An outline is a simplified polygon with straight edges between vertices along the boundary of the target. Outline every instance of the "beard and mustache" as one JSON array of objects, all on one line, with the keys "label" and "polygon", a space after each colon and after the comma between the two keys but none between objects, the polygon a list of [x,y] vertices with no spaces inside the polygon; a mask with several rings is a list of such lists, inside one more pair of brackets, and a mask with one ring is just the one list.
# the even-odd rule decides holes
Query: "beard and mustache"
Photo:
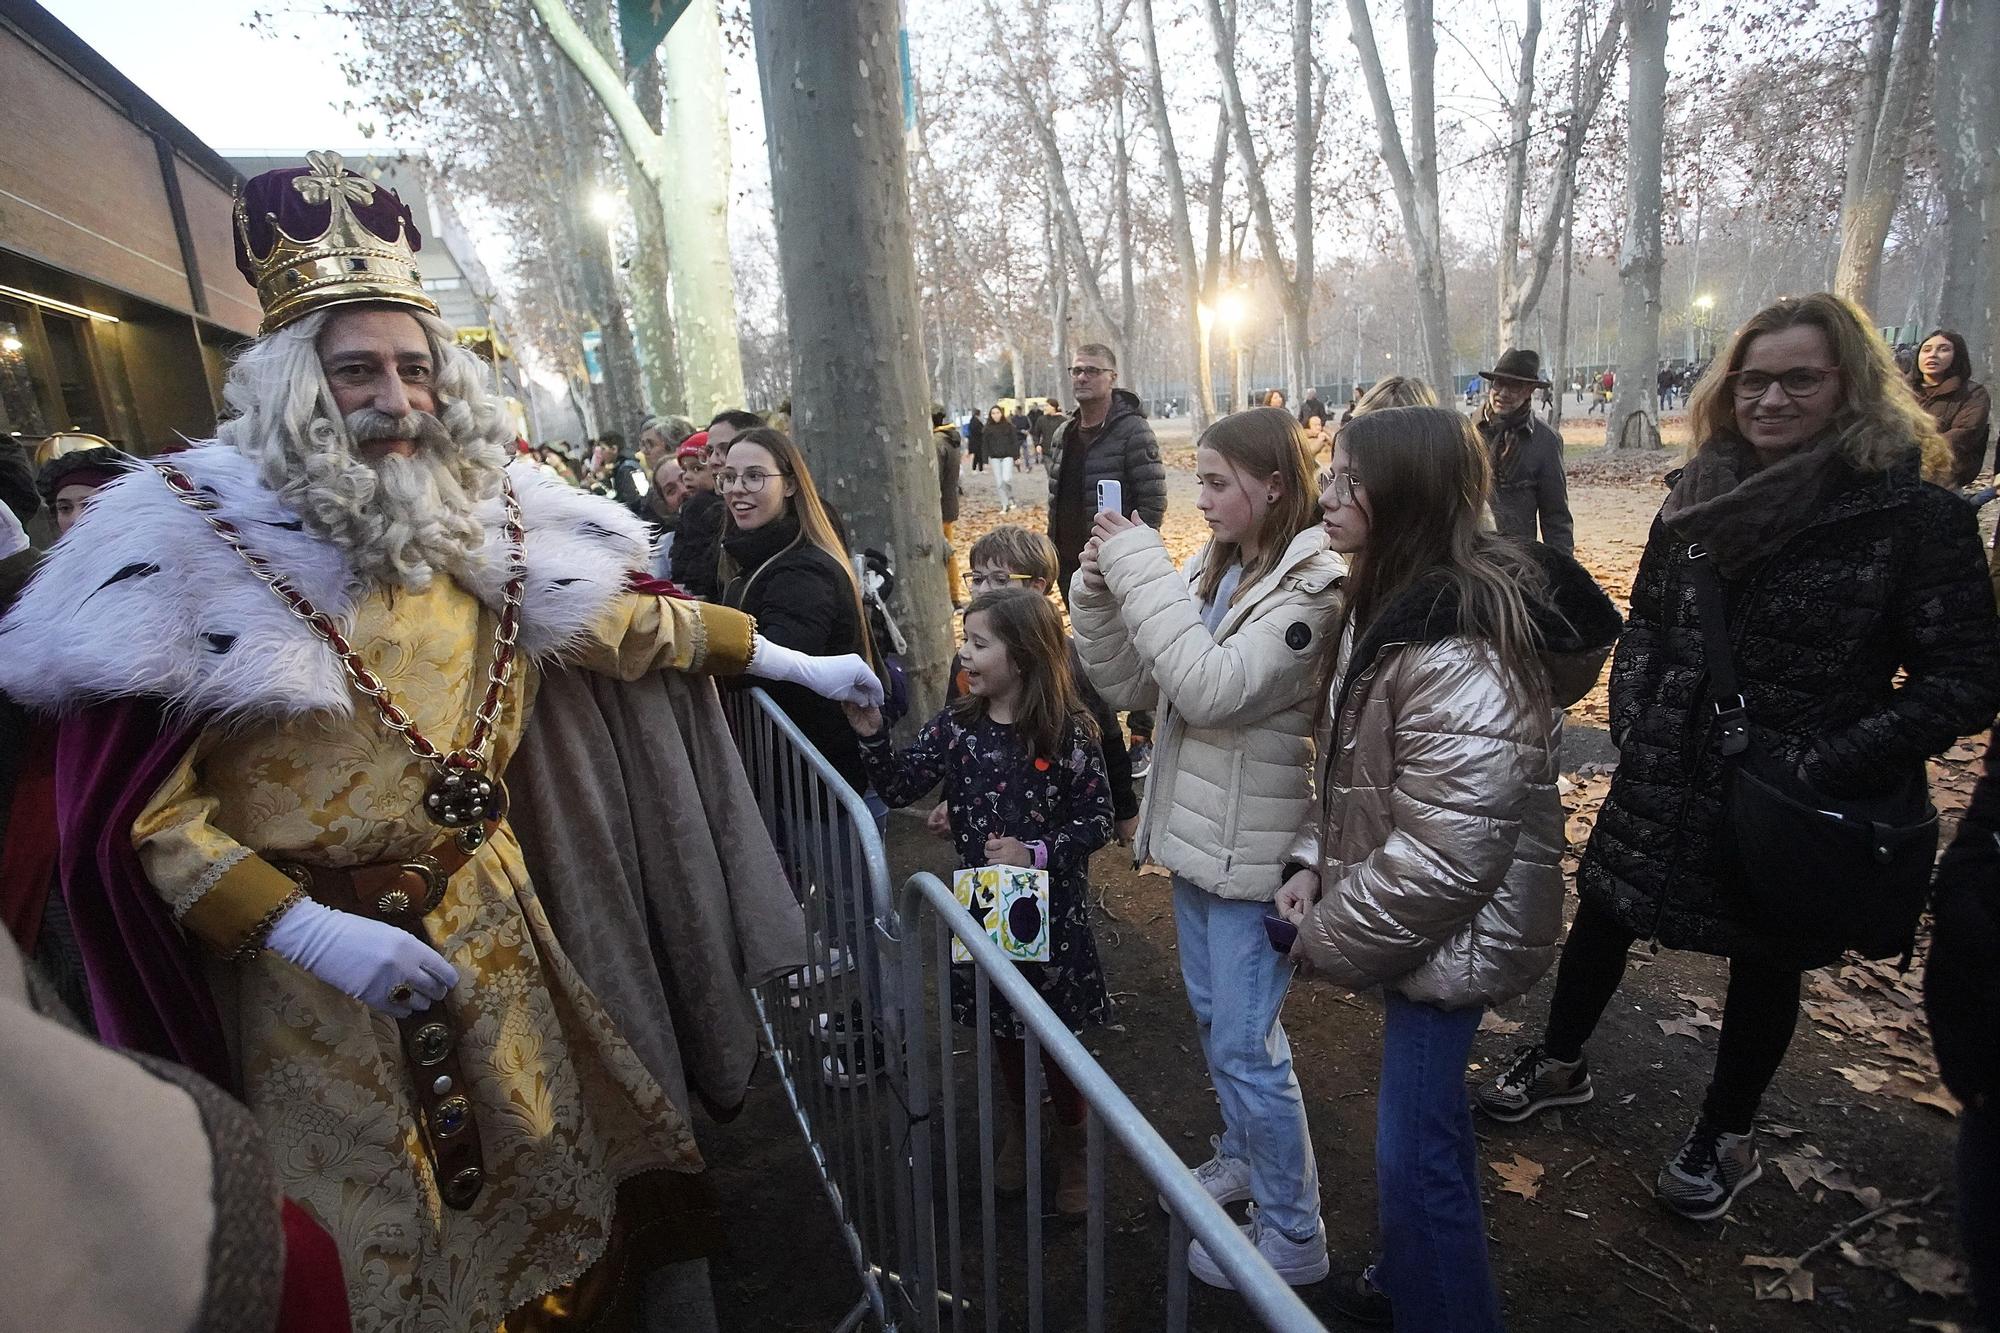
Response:
[{"label": "beard and mustache", "polygon": [[[304,458],[297,458],[280,493],[308,530],[340,546],[356,579],[417,590],[427,587],[435,572],[464,577],[488,537],[475,512],[480,502],[499,492],[504,456],[497,448],[463,445],[439,417],[419,410],[399,417],[364,407],[343,418],[344,432],[323,418],[313,424]],[[416,447],[412,457],[390,452],[372,460],[361,453],[363,445],[384,440],[408,440]]]}]

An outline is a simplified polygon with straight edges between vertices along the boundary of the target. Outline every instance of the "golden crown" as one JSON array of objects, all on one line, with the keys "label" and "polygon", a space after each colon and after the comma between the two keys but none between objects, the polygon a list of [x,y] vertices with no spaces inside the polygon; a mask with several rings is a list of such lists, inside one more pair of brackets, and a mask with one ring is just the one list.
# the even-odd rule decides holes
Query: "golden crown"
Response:
[{"label": "golden crown", "polygon": [[422,242],[407,208],[393,191],[344,168],[340,154],[327,151],[307,154],[308,168],[266,172],[250,181],[236,201],[234,213],[238,268],[254,283],[264,315],[260,332],[267,335],[317,309],[357,302],[391,302],[438,314],[437,305],[423,290],[415,255]]}]

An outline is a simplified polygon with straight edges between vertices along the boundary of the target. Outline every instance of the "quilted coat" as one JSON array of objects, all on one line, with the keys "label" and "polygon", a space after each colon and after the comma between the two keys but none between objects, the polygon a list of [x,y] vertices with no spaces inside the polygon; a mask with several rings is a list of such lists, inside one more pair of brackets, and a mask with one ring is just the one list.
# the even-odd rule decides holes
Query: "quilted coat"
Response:
[{"label": "quilted coat", "polygon": [[1325,730],[1320,801],[1296,848],[1298,860],[1319,866],[1322,892],[1299,935],[1303,952],[1319,973],[1352,989],[1385,984],[1412,1000],[1450,1009],[1501,1003],[1528,990],[1553,963],[1562,931],[1564,816],[1556,788],[1563,708],[1593,686],[1621,626],[1614,604],[1578,563],[1551,547],[1531,547],[1549,577],[1546,589],[1531,605],[1549,691],[1545,704],[1508,676],[1487,642],[1462,633],[1455,589],[1440,576],[1419,581],[1387,607],[1356,641],[1345,638]]},{"label": "quilted coat", "polygon": [[[1926,758],[1992,723],[2000,699],[2000,632],[1972,509],[1958,496],[1922,481],[1914,462],[1866,475],[1841,464],[1825,486],[1804,529],[1746,576],[1725,584],[1734,651],[1756,747],[1834,797],[1860,795],[1921,774]],[[1685,538],[1656,518],[1637,572],[1628,629],[1613,660],[1610,684],[1611,723],[1621,760],[1579,869],[1579,894],[1610,910],[1634,934],[1672,947],[1728,956],[1778,956],[1805,967],[1831,963],[1841,951],[1776,937],[1755,923],[1730,867],[1722,800],[1723,764],[1711,741],[1714,715]],[[1800,935],[1810,923],[1809,885],[1800,885]]]},{"label": "quilted coat", "polygon": [[1213,635],[1205,626],[1194,590],[1211,547],[1205,547],[1177,574],[1157,530],[1141,526],[1120,533],[1100,548],[1099,560],[1110,592],[1091,592],[1078,579],[1071,587],[1071,611],[1079,651],[1091,682],[1114,708],[1160,710],[1155,722],[1153,763],[1134,844],[1134,860],[1150,859],[1222,898],[1263,901],[1275,898],[1292,840],[1311,806],[1312,704],[1325,636],[1339,609],[1334,585],[1345,569],[1316,524],[1293,539],[1276,569],[1239,592]]}]

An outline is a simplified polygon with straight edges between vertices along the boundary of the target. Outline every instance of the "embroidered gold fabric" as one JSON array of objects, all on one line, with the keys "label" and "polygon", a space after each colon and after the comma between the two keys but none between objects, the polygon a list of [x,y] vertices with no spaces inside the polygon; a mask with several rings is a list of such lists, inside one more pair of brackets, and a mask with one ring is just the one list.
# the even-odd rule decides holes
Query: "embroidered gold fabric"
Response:
[{"label": "embroidered gold fabric", "polygon": [[[269,1141],[283,1192],[311,1211],[339,1243],[357,1332],[494,1328],[510,1311],[581,1275],[605,1250],[619,1182],[645,1169],[700,1169],[692,1134],[568,963],[532,891],[518,845],[505,825],[451,881],[429,932],[461,977],[448,999],[463,1035],[462,1058],[482,1135],[489,1184],[468,1212],[443,1207],[419,1142],[396,1025],[267,951],[235,964],[237,1032],[247,1098]],[[249,847],[257,859],[349,866],[414,857],[438,838],[418,808],[429,773],[368,711],[341,718],[322,714],[205,731],[135,824],[134,838],[157,891],[177,903],[208,878],[216,895],[247,879],[240,872],[214,878],[209,868]],[[423,592],[374,590],[360,602],[350,636],[402,705],[441,746],[461,741],[484,690],[492,614],[442,576]],[[619,674],[691,664],[697,608],[634,595],[621,600],[580,651],[584,666]],[[495,731],[494,772],[503,772],[517,744],[536,675],[518,671]]]}]

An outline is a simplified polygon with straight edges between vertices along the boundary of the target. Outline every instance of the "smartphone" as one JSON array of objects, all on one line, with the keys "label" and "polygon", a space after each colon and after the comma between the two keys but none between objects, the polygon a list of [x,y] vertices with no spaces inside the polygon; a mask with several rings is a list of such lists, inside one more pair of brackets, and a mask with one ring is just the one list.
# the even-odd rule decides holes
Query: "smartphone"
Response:
[{"label": "smartphone", "polygon": [[1113,513],[1123,515],[1122,500],[1122,483],[1117,480],[1103,480],[1098,483],[1097,494],[1097,510],[1101,513]]},{"label": "smartphone", "polygon": [[1267,914],[1262,919],[1264,928],[1272,948],[1282,954],[1289,954],[1297,937],[1297,925],[1279,916]]}]

